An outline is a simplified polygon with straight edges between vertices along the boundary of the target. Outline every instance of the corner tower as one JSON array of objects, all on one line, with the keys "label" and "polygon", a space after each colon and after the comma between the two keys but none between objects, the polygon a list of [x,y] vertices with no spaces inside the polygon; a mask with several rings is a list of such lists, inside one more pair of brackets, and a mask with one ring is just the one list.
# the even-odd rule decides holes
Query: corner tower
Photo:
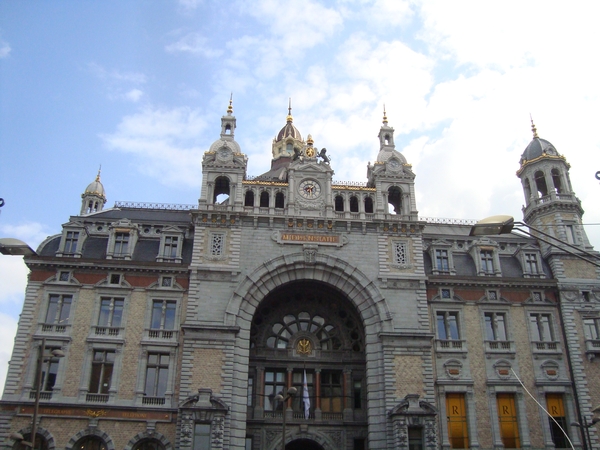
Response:
[{"label": "corner tower", "polygon": [[94,213],[102,210],[107,200],[105,195],[105,191],[100,179],[100,168],[94,181],[88,185],[81,197],[82,197],[82,203],[80,215],[84,215]]},{"label": "corner tower", "polygon": [[412,171],[412,167],[401,153],[395,149],[394,138],[394,128],[389,126],[384,106],[382,125],[379,132],[380,149],[374,165],[368,165],[367,169],[368,187],[375,188],[377,192],[382,194],[376,197],[375,212],[401,215],[410,220],[417,220],[418,212],[416,208],[415,190],[414,185],[415,175]]},{"label": "corner tower", "polygon": [[[559,154],[555,147],[548,141],[539,137],[532,119],[532,126],[533,138],[524,151],[520,160],[520,167],[516,174],[521,180],[526,202],[523,208],[524,222],[553,236],[560,240],[587,250],[592,249],[582,224],[583,209],[579,200],[573,191],[569,175],[570,166],[563,155]],[[541,242],[545,254],[555,253],[560,251]]]},{"label": "corner tower", "polygon": [[239,145],[234,138],[234,131],[236,127],[236,119],[233,113],[232,100],[231,97],[226,113],[221,119],[221,131],[220,138],[214,142],[204,155],[202,165],[203,169],[201,195],[198,206],[207,206],[211,209],[228,210],[240,210],[243,204],[242,181],[246,175],[247,161],[247,156],[242,153]]}]

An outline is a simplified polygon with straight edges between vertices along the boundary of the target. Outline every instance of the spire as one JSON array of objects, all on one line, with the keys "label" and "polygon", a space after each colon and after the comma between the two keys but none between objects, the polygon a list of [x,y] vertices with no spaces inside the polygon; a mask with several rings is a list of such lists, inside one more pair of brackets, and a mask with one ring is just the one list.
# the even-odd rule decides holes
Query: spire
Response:
[{"label": "spire", "polygon": [[95,181],[98,182],[102,181],[100,179],[101,170],[101,166],[100,164],[99,168]]},{"label": "spire", "polygon": [[539,138],[538,133],[537,135],[537,130],[534,124],[531,114],[530,113],[531,127],[533,133],[533,137],[534,139]]},{"label": "spire", "polygon": [[291,104],[291,98],[289,98],[288,115],[286,119],[286,120],[288,123],[292,123],[293,122],[293,118],[291,112],[292,109]]},{"label": "spire", "polygon": [[229,104],[227,110],[227,115],[232,115],[233,111],[232,102],[232,93],[230,93],[230,97]]},{"label": "spire", "polygon": [[388,120],[387,118],[385,104],[383,106],[383,124],[386,125],[388,124]]}]

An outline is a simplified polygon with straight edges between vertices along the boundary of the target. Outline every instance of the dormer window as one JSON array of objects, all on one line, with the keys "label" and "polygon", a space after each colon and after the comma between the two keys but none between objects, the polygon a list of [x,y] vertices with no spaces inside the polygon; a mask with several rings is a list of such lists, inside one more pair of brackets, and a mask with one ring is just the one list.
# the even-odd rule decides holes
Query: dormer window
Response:
[{"label": "dormer window", "polygon": [[498,252],[498,245],[497,243],[486,238],[483,238],[472,245],[469,251],[475,263],[478,275],[483,276],[501,276],[500,263]]},{"label": "dormer window", "polygon": [[432,273],[435,275],[446,275],[455,274],[452,250],[452,244],[449,242],[441,240],[436,240],[429,246],[429,252],[432,262]]},{"label": "dormer window", "polygon": [[127,219],[123,219],[118,222],[113,223],[110,228],[110,232],[107,251],[107,259],[131,259],[137,240],[137,226],[133,224]]},{"label": "dormer window", "polygon": [[183,235],[180,233],[176,234],[172,231],[164,231],[161,233],[160,248],[157,258],[157,262],[181,262],[182,258],[182,253]]},{"label": "dormer window", "polygon": [[527,278],[530,277],[538,277],[543,278],[545,275],[542,268],[541,259],[541,255],[538,248],[531,245],[525,245],[519,249],[515,255],[519,260],[523,269],[523,276]]},{"label": "dormer window", "polygon": [[481,271],[485,274],[494,274],[493,254],[491,250],[481,250],[480,253]]},{"label": "dormer window", "polygon": [[129,242],[129,232],[125,233],[121,232],[115,234],[115,241],[114,245],[113,256],[118,257],[124,256],[128,254]]}]

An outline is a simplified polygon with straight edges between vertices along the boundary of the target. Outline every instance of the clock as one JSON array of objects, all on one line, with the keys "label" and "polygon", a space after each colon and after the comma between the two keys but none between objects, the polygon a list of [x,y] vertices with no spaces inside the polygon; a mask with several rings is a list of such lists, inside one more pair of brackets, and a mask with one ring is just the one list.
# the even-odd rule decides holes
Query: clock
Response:
[{"label": "clock", "polygon": [[298,192],[300,196],[306,199],[315,199],[320,196],[321,191],[321,187],[317,181],[311,180],[305,180],[300,183],[298,188]]},{"label": "clock", "polygon": [[398,160],[396,159],[390,159],[388,162],[389,166],[393,169],[395,170],[399,168],[400,166],[400,164]]}]

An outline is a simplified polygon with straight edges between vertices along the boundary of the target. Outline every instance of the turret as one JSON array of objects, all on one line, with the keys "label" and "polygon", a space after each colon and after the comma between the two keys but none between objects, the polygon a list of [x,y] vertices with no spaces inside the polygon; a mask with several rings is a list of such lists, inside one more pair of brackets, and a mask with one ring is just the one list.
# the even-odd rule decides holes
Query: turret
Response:
[{"label": "turret", "polygon": [[105,191],[100,179],[100,168],[94,181],[88,185],[81,197],[82,197],[82,203],[80,215],[84,215],[94,213],[102,210],[107,200],[105,195]]}]

